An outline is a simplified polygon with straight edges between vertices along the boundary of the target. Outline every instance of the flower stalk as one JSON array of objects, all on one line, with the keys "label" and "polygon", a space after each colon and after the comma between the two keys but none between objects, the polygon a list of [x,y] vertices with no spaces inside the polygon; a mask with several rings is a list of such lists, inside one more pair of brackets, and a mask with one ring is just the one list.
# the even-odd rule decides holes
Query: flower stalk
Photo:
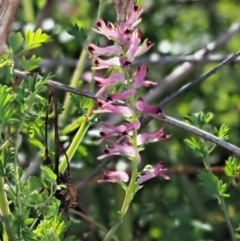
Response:
[{"label": "flower stalk", "polygon": [[[101,114],[108,113],[122,116],[125,122],[119,126],[113,126],[103,123],[100,124],[105,128],[99,132],[102,137],[99,143],[105,141],[107,144],[103,150],[103,154],[97,158],[100,160],[115,155],[124,157],[130,161],[131,169],[131,176],[128,186],[128,174],[121,171],[112,171],[104,169],[105,178],[97,182],[104,183],[108,182],[115,183],[119,183],[125,192],[125,197],[121,209],[118,213],[118,218],[116,222],[105,237],[104,241],[110,240],[122,222],[132,200],[137,191],[142,187],[142,183],[154,177],[159,176],[168,179],[165,173],[167,169],[163,167],[162,161],[155,167],[148,166],[148,169],[143,170],[142,175],[138,171],[138,167],[141,162],[140,152],[147,143],[168,139],[170,136],[163,133],[163,126],[154,131],[155,132],[139,134],[140,124],[139,120],[142,114],[148,114],[158,119],[164,118],[160,107],[151,107],[141,98],[137,99],[138,93],[140,87],[153,87],[156,83],[150,80],[145,80],[148,70],[146,63],[140,65],[132,74],[131,64],[135,57],[139,56],[149,50],[154,44],[146,38],[141,45],[142,38],[142,34],[141,30],[135,27],[142,21],[140,17],[144,11],[132,0],[115,0],[114,2],[117,14],[117,23],[105,23],[103,19],[99,19],[96,24],[96,28],[92,28],[93,31],[108,38],[114,42],[113,45],[102,47],[89,42],[88,48],[94,63],[93,69],[97,76],[93,76],[96,85],[100,88],[95,96],[100,96],[104,91],[107,96],[106,102],[98,98],[97,104],[100,108],[92,112]],[[104,77],[98,75],[98,70],[109,69],[110,76]],[[105,56],[108,58],[101,58]]]}]

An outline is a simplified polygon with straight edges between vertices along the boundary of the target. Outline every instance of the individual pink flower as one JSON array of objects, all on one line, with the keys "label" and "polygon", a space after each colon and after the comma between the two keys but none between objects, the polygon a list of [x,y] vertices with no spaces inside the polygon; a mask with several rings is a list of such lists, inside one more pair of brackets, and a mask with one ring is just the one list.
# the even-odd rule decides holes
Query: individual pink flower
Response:
[{"label": "individual pink flower", "polygon": [[98,29],[92,28],[93,31],[100,34],[105,36],[109,39],[113,40],[117,40],[119,37],[119,33],[116,29],[112,23],[109,23],[105,24],[105,22],[101,19],[99,19],[96,24]]},{"label": "individual pink flower", "polygon": [[154,117],[154,118],[163,119],[165,118],[163,114],[162,115],[162,111],[161,108],[157,107],[154,107],[150,106],[144,102],[142,97],[141,97],[137,100],[136,105],[136,109],[141,112],[147,115]]},{"label": "individual pink flower", "polygon": [[137,183],[140,185],[144,182],[157,176],[161,176],[165,179],[171,179],[166,175],[164,174],[166,173],[168,169],[164,168],[163,169],[164,164],[163,162],[159,162],[155,167],[153,167],[150,169],[145,170],[145,174],[140,177],[137,179]]},{"label": "individual pink flower", "polygon": [[153,132],[149,133],[144,133],[137,135],[137,144],[138,146],[146,143],[155,142],[162,140],[167,139],[171,137],[171,135],[167,135],[163,133],[163,131],[164,127],[161,127],[159,128]]},{"label": "individual pink flower", "polygon": [[150,80],[144,80],[147,74],[148,70],[147,64],[145,63],[143,64],[138,66],[132,77],[133,81],[133,83],[132,87],[137,88],[140,86],[147,87],[152,87],[156,85],[157,85],[157,83]]},{"label": "individual pink flower", "polygon": [[94,64],[97,65],[91,68],[96,70],[99,69],[109,68],[115,66],[120,66],[120,62],[119,57],[114,57],[107,60],[103,60],[99,58],[94,56],[93,59],[94,57]]},{"label": "individual pink flower", "polygon": [[116,0],[114,0],[115,7],[117,15],[117,19],[119,22],[124,21],[125,15],[126,1]]},{"label": "individual pink flower", "polygon": [[149,50],[149,49],[155,44],[150,41],[150,40],[146,39],[140,47],[139,45],[139,47],[135,53],[134,57],[137,57],[143,54]]},{"label": "individual pink flower", "polygon": [[121,114],[127,117],[131,117],[132,115],[132,110],[128,107],[127,106],[113,105],[110,103],[106,103],[105,101],[99,100],[98,99],[97,103],[101,110],[94,110],[93,113],[110,113]]},{"label": "individual pink flower", "polygon": [[140,30],[138,29],[137,29],[133,32],[132,36],[132,40],[126,55],[128,59],[128,60],[132,62],[136,52],[137,52],[140,41],[141,43],[142,34]]},{"label": "individual pink flower", "polygon": [[100,143],[104,140],[108,138],[114,136],[121,135],[123,136],[128,135],[134,130],[138,130],[140,127],[140,123],[137,119],[136,121],[127,123],[122,124],[124,125],[116,126],[110,125],[106,123],[100,122],[100,124],[104,126],[107,129],[105,130],[100,131],[100,134],[103,138],[97,142]]},{"label": "individual pink flower", "polygon": [[98,77],[96,76],[92,78],[94,79],[96,84],[100,87],[101,87],[97,93],[96,92],[96,96],[98,96],[102,94],[105,89],[109,86],[116,84],[118,82],[124,82],[125,80],[125,76],[123,74],[119,73],[115,73],[113,74],[107,78]]},{"label": "individual pink flower", "polygon": [[103,170],[103,171],[105,175],[103,179],[101,180],[97,180],[98,183],[103,183],[110,182],[114,183],[119,182],[128,182],[129,178],[127,174],[125,172],[121,171],[111,171],[104,169]]},{"label": "individual pink flower", "polygon": [[107,157],[115,155],[122,155],[127,157],[128,158],[132,160],[133,158],[137,157],[138,164],[139,163],[141,162],[141,158],[137,150],[131,145],[123,144],[124,145],[117,144],[108,140],[108,141],[111,145],[111,148],[107,147],[104,149],[103,150],[103,151],[105,154],[98,157],[98,158],[96,159],[101,160]]},{"label": "individual pink flower", "polygon": [[132,1],[130,1],[130,2],[126,9],[127,14],[126,19],[126,24],[132,29],[138,25],[141,21],[140,16],[141,16],[143,12],[143,7],[140,11],[138,5],[136,4]]},{"label": "individual pink flower", "polygon": [[156,82],[149,80],[144,80],[140,85],[144,87],[152,87],[157,85],[157,82]]},{"label": "individual pink flower", "polygon": [[123,100],[136,93],[136,89],[132,87],[130,88],[125,91],[114,94],[108,94],[107,100],[112,102],[115,101]]},{"label": "individual pink flower", "polygon": [[117,56],[121,55],[122,51],[121,47],[119,45],[115,45],[104,47],[99,47],[91,43],[88,44],[88,49],[93,55],[97,56],[101,56],[102,55],[104,56],[119,55]]},{"label": "individual pink flower", "polygon": [[132,77],[132,78],[134,81],[132,86],[135,88],[138,88],[144,81],[144,77],[145,79],[148,70],[147,65],[146,63],[143,64],[138,66]]}]

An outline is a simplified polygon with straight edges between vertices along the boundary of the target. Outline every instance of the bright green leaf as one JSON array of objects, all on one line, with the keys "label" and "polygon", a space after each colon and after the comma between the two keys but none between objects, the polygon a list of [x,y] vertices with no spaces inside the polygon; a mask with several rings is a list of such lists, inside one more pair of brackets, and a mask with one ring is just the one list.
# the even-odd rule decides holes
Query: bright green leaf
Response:
[{"label": "bright green leaf", "polygon": [[22,58],[21,63],[24,70],[25,71],[31,71],[36,68],[38,68],[41,60],[42,59],[38,57],[37,59],[35,55],[32,55],[30,59],[28,61],[25,57],[24,55]]},{"label": "bright green leaf", "polygon": [[45,166],[42,166],[40,167],[42,172],[41,173],[42,180],[45,180],[50,181],[50,182],[55,184],[56,179],[57,177],[55,173],[49,168]]},{"label": "bright green leaf", "polygon": [[9,35],[8,39],[9,45],[13,52],[14,52],[19,49],[23,42],[23,38],[21,33],[19,32],[15,33],[11,33],[13,34]]}]

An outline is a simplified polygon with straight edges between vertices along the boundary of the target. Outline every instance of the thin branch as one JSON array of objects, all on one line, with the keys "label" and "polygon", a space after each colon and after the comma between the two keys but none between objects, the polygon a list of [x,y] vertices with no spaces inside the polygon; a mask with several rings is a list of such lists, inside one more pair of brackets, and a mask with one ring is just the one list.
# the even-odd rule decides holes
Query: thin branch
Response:
[{"label": "thin branch", "polygon": [[[89,222],[89,223],[94,225],[98,228],[102,230],[107,233],[108,231],[105,227],[93,220],[83,213],[75,210],[76,209],[70,209],[70,212],[81,217],[82,218],[86,221]],[[113,240],[118,241],[120,241],[117,238],[113,237]]]},{"label": "thin branch", "polygon": [[77,189],[81,189],[83,187],[95,177],[99,172],[111,162],[111,160],[112,159],[108,158],[104,160],[100,162],[100,163],[88,176],[79,183],[76,186]]},{"label": "thin branch", "polygon": [[207,132],[190,125],[187,124],[183,122],[181,122],[175,119],[168,116],[166,116],[160,120],[162,121],[169,124],[179,128],[180,129],[193,133],[203,138],[219,145],[228,150],[234,154],[238,156],[240,156],[240,148],[236,147],[236,146],[221,139]]},{"label": "thin branch", "polygon": [[[188,75],[192,72],[196,65],[197,64],[186,62],[185,62],[177,68],[169,75],[163,80],[161,82],[157,87],[151,90],[145,95],[144,100],[149,103],[155,100],[159,100],[166,92],[168,90],[174,86],[174,85],[178,84]],[[228,31],[223,34],[218,38],[214,41],[210,43],[205,47],[196,52],[194,55],[197,58],[203,58],[211,52],[215,50],[216,48],[225,43],[234,35],[240,31],[240,22],[235,23],[237,24],[232,25]]]},{"label": "thin branch", "polygon": [[0,24],[0,56],[5,53],[5,47],[7,36],[10,30],[18,4],[19,4],[19,0],[2,0],[0,4],[0,19],[1,23]]},{"label": "thin branch", "polygon": [[[102,96],[100,96],[96,97],[95,94],[84,90],[75,88],[65,85],[53,80],[49,80],[47,84],[52,86],[53,88],[76,94],[78,95],[87,97],[93,99],[100,99],[106,101],[106,97]],[[21,71],[14,69],[13,72],[16,77],[26,80],[28,79],[29,75]],[[38,77],[39,80],[43,78],[40,75],[39,74]]]},{"label": "thin branch", "polygon": [[[161,56],[159,53],[155,53],[145,58],[139,58],[135,60],[134,59],[133,65],[138,65],[143,63],[154,64],[177,64],[186,62],[197,63],[216,63],[221,62],[230,57],[230,55],[225,55],[213,54],[208,56],[200,57],[200,58],[194,55],[178,56]],[[63,58],[65,59],[42,59],[40,63],[40,68],[53,68],[61,66],[72,67],[76,67],[77,63],[77,59],[67,59]],[[91,65],[91,61],[87,60],[86,63],[86,67],[90,67]],[[233,62],[240,62],[240,58],[236,58],[238,59],[233,60]],[[17,62],[16,65],[18,67],[20,66],[20,62]]]},{"label": "thin branch", "polygon": [[164,107],[165,106],[171,101],[192,87],[196,85],[210,77],[212,75],[216,73],[227,64],[231,63],[240,56],[240,51],[239,51],[227,59],[222,62],[214,68],[208,72],[197,78],[191,82],[187,84],[181,88],[171,95],[163,99],[159,104],[160,107]]}]

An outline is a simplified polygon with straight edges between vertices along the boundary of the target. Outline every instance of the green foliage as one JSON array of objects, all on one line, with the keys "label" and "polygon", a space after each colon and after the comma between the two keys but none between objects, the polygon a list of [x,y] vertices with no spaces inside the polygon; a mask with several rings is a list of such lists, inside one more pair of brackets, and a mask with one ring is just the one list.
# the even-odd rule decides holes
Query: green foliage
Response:
[{"label": "green foliage", "polygon": [[31,30],[26,31],[24,35],[25,39],[25,44],[23,49],[24,51],[28,51],[28,50],[40,47],[42,44],[47,42],[51,40],[50,39],[49,36],[43,33],[41,29],[38,29],[35,33]]},{"label": "green foliage", "polygon": [[15,98],[16,94],[12,93],[11,89],[6,86],[4,86],[0,85],[0,114],[1,112],[0,119],[0,129],[3,130],[6,125],[14,123],[18,121],[19,120],[13,117],[13,116],[16,112],[16,110],[17,109],[13,108],[14,103],[13,102]]},{"label": "green foliage", "polygon": [[208,154],[208,148],[205,143],[203,139],[199,138],[198,140],[195,138],[191,138],[191,141],[190,139],[186,139],[184,140],[185,142],[191,150],[199,156],[203,158],[203,159],[207,158]]},{"label": "green foliage", "polygon": [[206,114],[201,111],[200,112],[189,115],[186,115],[185,118],[190,124],[199,128],[202,129],[204,125],[208,124],[212,119],[213,118],[213,114],[209,112],[210,113],[206,113]]},{"label": "green foliage", "polygon": [[41,60],[42,59],[38,57],[37,59],[35,55],[32,55],[30,59],[28,60],[27,60],[24,55],[22,58],[21,63],[24,70],[25,71],[32,71],[34,69],[39,67],[39,64]]},{"label": "green foliage", "polygon": [[71,100],[76,108],[78,112],[77,113],[81,115],[85,115],[87,111],[93,103],[93,100],[92,99],[81,96],[74,94],[70,94],[71,98]]},{"label": "green foliage", "polygon": [[215,127],[213,130],[213,134],[217,136],[221,139],[226,140],[229,138],[228,131],[229,133],[230,127],[228,125],[224,124],[219,128],[219,130]]},{"label": "green foliage", "polygon": [[21,34],[22,33],[18,32],[16,33],[12,33],[11,36],[10,34],[8,38],[9,46],[13,52],[14,53],[20,48],[23,43],[24,39]]},{"label": "green foliage", "polygon": [[200,172],[198,175],[198,177],[208,193],[216,197],[229,197],[229,194],[226,193],[227,189],[227,184],[225,183],[223,183],[223,181],[218,179],[218,177],[213,174],[214,173],[207,171],[209,172]]},{"label": "green foliage", "polygon": [[83,46],[86,39],[87,39],[87,35],[85,30],[81,27],[80,27],[75,23],[74,25],[72,24],[68,26],[67,31],[70,35],[74,36],[80,45]]},{"label": "green foliage", "polygon": [[224,170],[225,174],[230,177],[233,178],[237,176],[240,172],[240,162],[238,158],[234,157],[230,157],[225,163]]}]

